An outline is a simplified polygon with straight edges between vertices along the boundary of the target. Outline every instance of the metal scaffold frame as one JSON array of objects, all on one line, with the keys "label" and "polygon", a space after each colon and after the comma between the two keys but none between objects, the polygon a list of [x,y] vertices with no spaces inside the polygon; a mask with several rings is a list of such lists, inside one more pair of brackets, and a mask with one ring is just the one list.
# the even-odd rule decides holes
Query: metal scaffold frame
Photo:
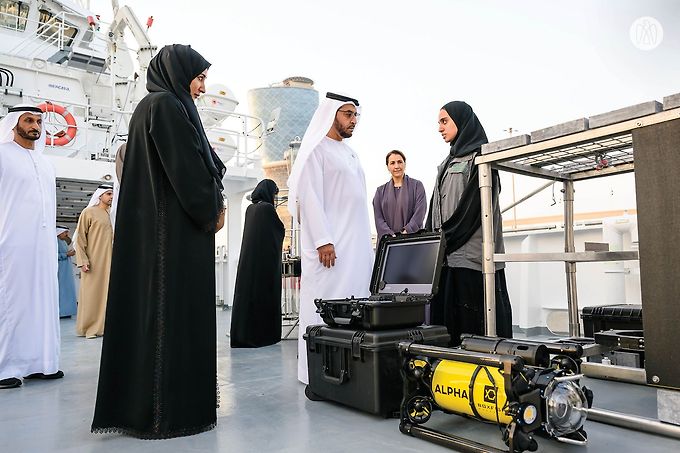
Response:
[{"label": "metal scaffold frame", "polygon": [[[484,153],[474,159],[479,171],[483,244],[483,271],[485,299],[485,327],[487,335],[496,336],[494,262],[524,262],[563,261],[565,265],[570,336],[579,337],[581,333],[576,285],[576,262],[638,260],[638,251],[610,252],[576,252],[574,245],[574,182],[589,179],[630,172],[634,172],[632,130],[680,118],[680,108],[674,108],[649,115],[509,149]],[[564,231],[565,253],[540,253],[494,254],[491,174],[493,169],[562,182],[564,195]],[[606,165],[597,165],[606,158]]]}]

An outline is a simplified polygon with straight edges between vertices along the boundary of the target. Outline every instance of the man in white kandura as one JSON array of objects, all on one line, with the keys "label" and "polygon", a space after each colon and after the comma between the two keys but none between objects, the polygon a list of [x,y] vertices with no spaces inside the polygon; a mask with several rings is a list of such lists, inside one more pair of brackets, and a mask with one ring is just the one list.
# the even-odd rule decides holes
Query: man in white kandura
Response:
[{"label": "man in white kandura", "polygon": [[42,125],[42,111],[34,106],[19,105],[9,109],[9,113],[0,123],[0,389],[20,387],[23,378],[56,379],[64,376],[59,369],[59,352],[60,342],[57,269],[56,208],[56,185],[54,168],[43,155],[45,141]]},{"label": "man in white kandura", "polygon": [[320,298],[368,297],[373,257],[371,242],[365,176],[357,155],[344,140],[352,136],[359,114],[359,102],[354,99],[328,92],[316,111],[305,134],[288,181],[289,193],[289,212],[300,226],[301,242],[301,263],[302,267],[299,324],[298,363],[298,379],[308,385],[306,344],[303,338],[307,326],[324,323],[316,311],[313,299]]}]

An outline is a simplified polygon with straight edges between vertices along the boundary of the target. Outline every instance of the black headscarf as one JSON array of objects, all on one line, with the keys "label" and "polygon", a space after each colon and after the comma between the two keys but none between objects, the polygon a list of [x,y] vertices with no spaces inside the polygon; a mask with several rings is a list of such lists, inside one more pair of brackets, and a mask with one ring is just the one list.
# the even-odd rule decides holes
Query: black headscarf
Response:
[{"label": "black headscarf", "polygon": [[[477,165],[473,165],[467,184],[462,193],[457,207],[449,219],[442,219],[441,227],[446,241],[446,253],[449,254],[464,245],[481,225],[481,206],[478,173]],[[488,143],[488,139],[481,123],[471,107],[463,101],[452,101],[442,107],[449,115],[457,126],[458,132],[451,144],[448,158],[437,177],[438,187],[434,192],[439,194],[443,177],[453,158],[467,155],[474,152],[478,152],[483,144]],[[433,196],[430,201],[430,207],[426,222],[426,229],[432,230],[432,222]],[[500,190],[500,181],[497,170],[492,170],[492,186],[496,189]]]},{"label": "black headscarf", "polygon": [[191,122],[199,134],[202,146],[202,157],[207,167],[221,189],[223,189],[222,179],[227,169],[209,144],[195,104],[190,92],[190,85],[193,79],[210,67],[210,63],[188,45],[173,44],[163,47],[151,61],[148,68],[146,88],[150,92],[167,91],[178,97],[185,109]]},{"label": "black headscarf", "polygon": [[452,101],[442,107],[448,114],[452,118],[458,129],[458,133],[450,145],[450,155],[454,157],[458,157],[466,155],[480,148],[482,144],[489,143],[484,129],[476,115],[470,106],[466,103],[462,101]]},{"label": "black headscarf", "polygon": [[251,195],[251,199],[252,203],[265,202],[275,205],[275,196],[279,190],[276,184],[273,180],[269,179],[265,179],[260,181],[256,187],[253,191]]}]

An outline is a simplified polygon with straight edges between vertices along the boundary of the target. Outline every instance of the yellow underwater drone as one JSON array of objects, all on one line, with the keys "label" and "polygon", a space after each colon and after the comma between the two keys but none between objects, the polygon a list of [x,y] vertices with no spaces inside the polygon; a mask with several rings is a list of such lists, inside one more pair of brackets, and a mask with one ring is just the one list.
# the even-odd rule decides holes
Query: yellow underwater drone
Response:
[{"label": "yellow underwater drone", "polygon": [[[404,396],[401,407],[400,430],[404,433],[461,451],[472,452],[499,452],[503,451],[470,440],[421,426],[429,420],[433,411],[438,410],[497,424],[503,427],[503,439],[511,453],[536,450],[538,446],[533,434],[540,433],[562,442],[584,445],[588,439],[583,427],[588,408],[592,405],[592,391],[579,387],[581,346],[577,344],[553,344],[464,335],[461,348],[447,348],[416,344],[412,342],[400,342],[399,348],[403,361]],[[550,360],[551,353],[556,355]]]}]

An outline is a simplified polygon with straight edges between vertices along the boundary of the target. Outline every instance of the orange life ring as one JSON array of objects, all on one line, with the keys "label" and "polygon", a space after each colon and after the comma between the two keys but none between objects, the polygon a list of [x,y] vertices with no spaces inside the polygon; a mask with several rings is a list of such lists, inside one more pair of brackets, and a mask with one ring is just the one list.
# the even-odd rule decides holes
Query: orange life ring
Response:
[{"label": "orange life ring", "polygon": [[54,146],[63,146],[69,143],[76,136],[77,130],[76,122],[73,116],[62,106],[47,101],[36,106],[44,112],[53,112],[62,116],[68,125],[67,129],[60,131],[53,135],[46,131],[46,144]]}]

